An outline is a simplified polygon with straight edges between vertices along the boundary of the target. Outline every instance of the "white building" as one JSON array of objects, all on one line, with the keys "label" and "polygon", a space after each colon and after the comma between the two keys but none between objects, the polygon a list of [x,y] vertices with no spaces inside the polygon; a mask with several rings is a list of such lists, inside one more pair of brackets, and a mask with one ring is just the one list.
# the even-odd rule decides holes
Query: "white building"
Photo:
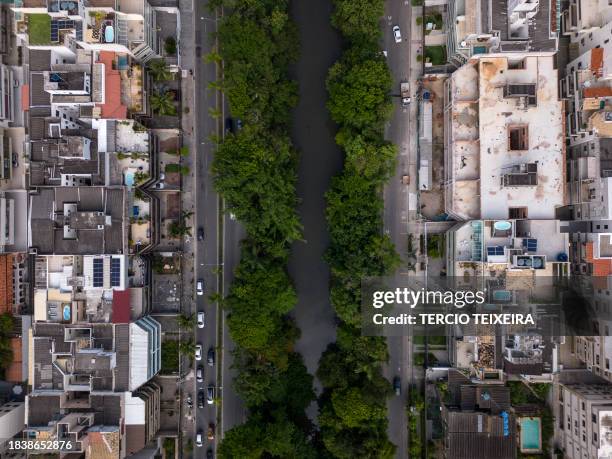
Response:
[{"label": "white building", "polygon": [[445,105],[445,209],[448,214],[458,220],[489,219],[499,220],[514,219],[555,219],[555,207],[563,205],[564,182],[563,177],[563,107],[558,98],[557,72],[553,55],[549,53],[494,55],[474,57],[446,80]]},{"label": "white building", "polygon": [[561,384],[559,388],[559,413],[560,418],[557,425],[566,458],[575,459],[608,458],[612,456],[612,386],[608,385],[582,384]]}]

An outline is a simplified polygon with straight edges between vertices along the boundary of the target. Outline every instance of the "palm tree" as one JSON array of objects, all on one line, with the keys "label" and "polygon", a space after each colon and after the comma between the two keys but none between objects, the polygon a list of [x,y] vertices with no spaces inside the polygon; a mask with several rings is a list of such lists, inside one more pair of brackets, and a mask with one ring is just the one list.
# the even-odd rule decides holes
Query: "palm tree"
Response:
[{"label": "palm tree", "polygon": [[185,314],[182,314],[177,317],[177,322],[180,328],[189,329],[190,329],[194,328],[196,323],[195,316],[191,315],[192,316],[189,316]]},{"label": "palm tree", "polygon": [[195,355],[196,344],[190,339],[190,340],[181,342],[179,345],[179,352],[184,355],[192,359]]},{"label": "palm tree", "polygon": [[150,97],[150,101],[153,112],[158,113],[156,114],[171,116],[176,115],[176,109],[174,105],[174,101],[171,93],[167,91],[162,92],[154,92]]},{"label": "palm tree", "polygon": [[153,77],[155,81],[167,81],[172,79],[173,75],[170,71],[164,59],[156,59],[149,62],[147,66],[147,70]]}]

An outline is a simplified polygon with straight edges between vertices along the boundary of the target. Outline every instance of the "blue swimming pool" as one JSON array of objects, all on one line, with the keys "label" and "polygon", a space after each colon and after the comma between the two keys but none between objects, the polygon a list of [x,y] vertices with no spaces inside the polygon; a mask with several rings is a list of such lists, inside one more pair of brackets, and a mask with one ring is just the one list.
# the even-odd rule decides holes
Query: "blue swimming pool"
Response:
[{"label": "blue swimming pool", "polygon": [[130,187],[134,185],[135,181],[135,176],[134,172],[130,171],[126,171],[124,174],[124,181],[125,185]]},{"label": "blue swimming pool", "polygon": [[540,418],[529,417],[531,418],[521,418],[520,422],[521,434],[520,432],[521,451],[541,451],[541,422]]},{"label": "blue swimming pool", "polygon": [[512,297],[512,293],[510,291],[502,290],[497,290],[493,292],[493,297],[495,301],[504,302],[506,302],[511,301]]},{"label": "blue swimming pool", "polygon": [[65,321],[70,321],[71,317],[71,310],[70,305],[67,305],[67,304],[63,306],[62,314],[64,322]]}]

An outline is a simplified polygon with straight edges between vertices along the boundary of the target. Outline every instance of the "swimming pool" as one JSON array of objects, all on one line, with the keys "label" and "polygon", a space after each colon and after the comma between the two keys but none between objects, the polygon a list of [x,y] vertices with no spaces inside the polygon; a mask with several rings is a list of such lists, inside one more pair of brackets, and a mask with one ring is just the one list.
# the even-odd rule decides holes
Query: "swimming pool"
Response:
[{"label": "swimming pool", "polygon": [[520,418],[520,438],[521,452],[537,452],[541,451],[541,422],[540,418],[534,417]]},{"label": "swimming pool", "polygon": [[71,315],[71,310],[70,305],[67,304],[63,306],[62,312],[63,320],[66,321],[70,321]]},{"label": "swimming pool", "polygon": [[134,185],[135,179],[135,175],[133,171],[125,171],[124,176],[124,182],[126,186],[130,187]]},{"label": "swimming pool", "polygon": [[503,302],[507,302],[511,301],[512,297],[512,293],[510,291],[504,290],[495,290],[497,291],[493,291],[493,297],[495,301]]}]

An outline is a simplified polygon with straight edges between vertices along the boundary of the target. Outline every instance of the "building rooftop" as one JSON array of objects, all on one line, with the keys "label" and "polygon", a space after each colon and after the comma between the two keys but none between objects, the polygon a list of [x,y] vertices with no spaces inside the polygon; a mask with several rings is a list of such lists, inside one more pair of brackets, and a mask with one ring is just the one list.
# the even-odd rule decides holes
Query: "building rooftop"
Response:
[{"label": "building rooftop", "polygon": [[93,187],[62,187],[39,189],[37,193],[30,196],[30,215],[31,247],[35,247],[39,254],[121,254],[126,252],[127,236],[124,224],[127,220],[127,210],[126,193],[124,188]]},{"label": "building rooftop", "polygon": [[[482,56],[475,58],[455,72],[448,81],[451,107],[446,115],[446,124],[449,132],[447,144],[447,177],[449,181],[446,192],[447,213],[459,219],[511,219],[513,213],[523,213],[526,219],[555,219],[555,207],[563,205],[563,110],[557,94],[557,81],[553,55],[530,55],[511,57]],[[477,91],[465,85],[467,81],[477,81]]]}]

